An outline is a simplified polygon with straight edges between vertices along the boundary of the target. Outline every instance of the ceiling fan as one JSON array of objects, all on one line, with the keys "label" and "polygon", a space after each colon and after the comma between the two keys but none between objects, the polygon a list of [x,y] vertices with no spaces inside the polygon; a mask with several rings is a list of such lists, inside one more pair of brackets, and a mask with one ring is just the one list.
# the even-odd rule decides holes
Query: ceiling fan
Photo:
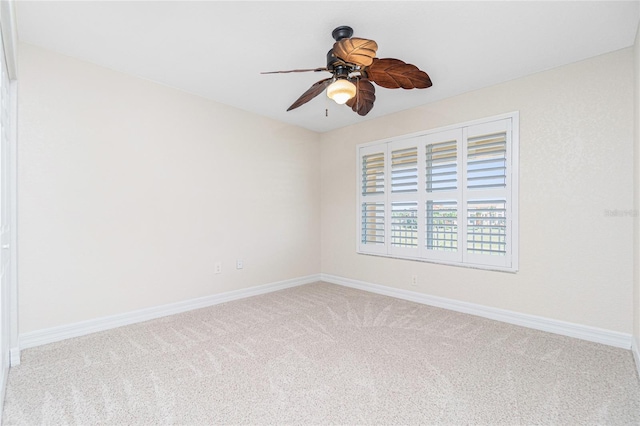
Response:
[{"label": "ceiling fan", "polygon": [[409,64],[397,59],[389,58],[380,59],[376,57],[377,43],[372,40],[360,38],[352,38],[353,30],[350,26],[341,26],[333,29],[332,36],[335,40],[333,47],[327,54],[327,63],[326,67],[265,72],[260,74],[329,71],[333,76],[315,83],[290,106],[287,111],[297,108],[314,98],[326,89],[327,96],[339,104],[346,104],[359,115],[364,116],[372,110],[375,99],[375,89],[372,82],[384,88],[423,89],[433,86],[431,80],[427,73],[418,69],[415,65]]}]

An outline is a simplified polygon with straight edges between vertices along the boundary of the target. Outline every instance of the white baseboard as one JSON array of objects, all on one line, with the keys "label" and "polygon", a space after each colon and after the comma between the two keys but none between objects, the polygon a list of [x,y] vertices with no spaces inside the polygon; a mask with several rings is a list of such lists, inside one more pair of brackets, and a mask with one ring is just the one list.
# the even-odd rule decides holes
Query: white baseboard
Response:
[{"label": "white baseboard", "polygon": [[639,338],[633,337],[632,348],[632,352],[634,357],[636,368],[638,375],[639,379],[640,377],[640,343],[638,339]]},{"label": "white baseboard", "polygon": [[19,336],[19,348],[11,348],[11,366],[20,365],[20,350],[119,327],[244,298],[320,281],[326,282],[402,299],[487,318],[539,330],[632,350],[640,376],[640,359],[638,342],[633,339],[632,335],[628,334],[511,311],[414,292],[327,274],[317,274],[189,300],[71,324],[26,333]]},{"label": "white baseboard", "polygon": [[319,274],[322,281],[415,302],[487,318],[530,328],[626,349],[632,349],[632,335],[553,319],[506,310],[419,293],[351,279],[327,274]]},{"label": "white baseboard", "polygon": [[20,365],[21,362],[20,357],[20,349],[19,347],[15,347],[10,349],[10,366],[12,367]]},{"label": "white baseboard", "polygon": [[[288,288],[320,281],[320,274],[311,275],[228,292],[159,306],[80,322],[26,333],[19,336],[19,348],[24,349],[55,342],[92,333],[150,320],[231,301],[276,291]],[[11,351],[11,359],[20,362],[20,350]]]}]

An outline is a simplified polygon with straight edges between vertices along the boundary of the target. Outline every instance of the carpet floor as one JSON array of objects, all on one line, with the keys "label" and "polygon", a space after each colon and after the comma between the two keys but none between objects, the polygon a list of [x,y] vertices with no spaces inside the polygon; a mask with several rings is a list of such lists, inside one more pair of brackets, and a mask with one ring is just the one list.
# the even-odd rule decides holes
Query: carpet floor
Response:
[{"label": "carpet floor", "polygon": [[313,424],[560,425],[640,425],[640,385],[631,352],[624,350],[325,283],[315,283],[29,349],[22,352],[22,364],[10,370],[2,419],[4,425],[68,424],[143,425],[177,424],[194,425],[227,424]]}]

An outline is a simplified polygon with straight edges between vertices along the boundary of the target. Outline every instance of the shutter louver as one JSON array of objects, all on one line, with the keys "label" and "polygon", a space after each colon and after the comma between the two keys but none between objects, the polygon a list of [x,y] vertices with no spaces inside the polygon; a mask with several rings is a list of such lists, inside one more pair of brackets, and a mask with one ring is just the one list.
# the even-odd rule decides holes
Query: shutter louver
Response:
[{"label": "shutter louver", "polygon": [[480,201],[469,201],[467,205],[467,249],[468,253],[495,255],[502,256],[506,255],[506,227],[507,223],[506,210],[506,200],[484,200]]},{"label": "shutter louver", "polygon": [[418,228],[417,224],[418,212],[418,202],[393,202],[391,206],[391,246],[400,247],[414,248],[418,246]]},{"label": "shutter louver", "polygon": [[469,138],[467,144],[467,187],[470,189],[479,189],[502,188],[506,188],[506,146],[507,142],[506,135],[506,131]]},{"label": "shutter louver", "polygon": [[391,160],[391,193],[398,193],[417,192],[418,182],[418,173],[417,162],[418,156],[417,151],[417,147],[410,148],[392,151]]},{"label": "shutter louver", "polygon": [[362,219],[361,242],[364,244],[384,244],[385,228],[385,214],[384,203],[378,202],[380,203],[362,203]]},{"label": "shutter louver", "polygon": [[426,248],[430,250],[451,251],[457,251],[458,234],[457,213],[457,201],[427,201],[426,234]]},{"label": "shutter louver", "polygon": [[443,142],[434,144],[428,144],[426,147],[426,188],[427,192],[453,190],[457,189],[457,140]]},{"label": "shutter louver", "polygon": [[363,156],[362,163],[362,195],[367,196],[367,195],[384,194],[384,153],[380,152]]}]

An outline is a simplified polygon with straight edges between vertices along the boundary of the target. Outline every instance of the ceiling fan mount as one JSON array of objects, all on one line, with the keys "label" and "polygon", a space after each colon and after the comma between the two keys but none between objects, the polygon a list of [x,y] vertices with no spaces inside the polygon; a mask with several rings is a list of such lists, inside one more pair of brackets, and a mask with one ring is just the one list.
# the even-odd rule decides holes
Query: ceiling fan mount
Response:
[{"label": "ceiling fan mount", "polygon": [[347,26],[339,26],[332,31],[332,36],[336,42],[346,38],[351,38],[353,35],[353,30],[351,27]]},{"label": "ceiling fan mount", "polygon": [[398,59],[386,58],[380,59],[376,57],[378,46],[375,41],[361,38],[353,38],[353,29],[348,26],[339,26],[332,31],[332,36],[336,42],[327,54],[326,67],[267,72],[262,74],[301,72],[312,72],[328,71],[333,75],[315,83],[290,106],[287,111],[294,109],[308,102],[327,88],[327,95],[339,104],[347,104],[355,112],[362,116],[366,115],[373,107],[375,99],[375,88],[371,82],[385,88],[421,89],[431,87],[432,83],[429,76],[414,65],[406,63]]}]

